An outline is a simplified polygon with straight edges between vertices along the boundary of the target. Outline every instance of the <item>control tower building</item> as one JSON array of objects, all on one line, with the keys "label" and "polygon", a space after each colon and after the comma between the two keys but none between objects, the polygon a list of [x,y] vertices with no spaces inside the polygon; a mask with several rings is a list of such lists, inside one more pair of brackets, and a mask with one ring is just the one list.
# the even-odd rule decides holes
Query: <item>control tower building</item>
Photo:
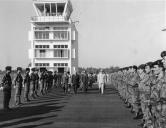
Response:
[{"label": "control tower building", "polygon": [[30,22],[31,26],[31,30],[29,32],[29,39],[31,43],[31,47],[29,50],[29,58],[31,61],[31,65],[30,63],[31,68],[35,67],[37,68],[44,67],[51,71],[58,71],[59,73],[63,73],[64,71],[68,71],[72,74],[76,71],[78,70],[78,34],[74,21],[73,23],[70,17],[73,10],[72,5],[70,0],[33,0],[33,6],[36,13],[36,16],[31,17],[31,21]]}]

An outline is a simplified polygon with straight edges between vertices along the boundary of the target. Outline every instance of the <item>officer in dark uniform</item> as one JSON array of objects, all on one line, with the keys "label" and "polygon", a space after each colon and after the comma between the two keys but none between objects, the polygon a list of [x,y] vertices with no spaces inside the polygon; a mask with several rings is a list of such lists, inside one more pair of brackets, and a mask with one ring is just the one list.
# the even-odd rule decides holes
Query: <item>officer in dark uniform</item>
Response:
[{"label": "officer in dark uniform", "polygon": [[43,93],[46,94],[47,92],[47,70],[46,68],[43,74],[43,85],[44,85],[43,89]]},{"label": "officer in dark uniform", "polygon": [[68,90],[68,82],[69,78],[67,74],[67,72],[64,72],[63,76],[62,77],[62,86],[64,90],[65,95],[66,94]]},{"label": "officer in dark uniform", "polygon": [[44,73],[45,72],[45,68],[40,68],[40,78],[39,76],[40,84],[40,94],[43,95],[44,95],[44,84],[45,80],[44,82],[45,78]]},{"label": "officer in dark uniform", "polygon": [[57,87],[57,82],[58,76],[56,71],[55,70],[53,77],[53,83],[54,85],[52,86]]},{"label": "officer in dark uniform", "polygon": [[12,110],[9,108],[9,104],[11,97],[11,90],[12,82],[10,74],[11,72],[11,66],[7,66],[6,69],[6,73],[3,78],[2,80],[3,94],[3,109],[6,110]]},{"label": "officer in dark uniform", "polygon": [[29,76],[30,69],[28,68],[26,68],[26,74],[25,74],[23,83],[24,85],[24,99],[27,103],[28,102],[30,101],[28,95],[29,95],[30,87],[30,74]]},{"label": "officer in dark uniform", "polygon": [[39,80],[38,69],[36,67],[35,72],[35,91],[34,92],[35,96],[38,96],[37,91],[38,93],[39,85]]},{"label": "officer in dark uniform", "polygon": [[35,99],[35,88],[36,80],[36,76],[34,72],[35,72],[35,68],[32,68],[31,71],[32,71],[30,75],[31,82],[30,89],[30,95],[32,99]]},{"label": "officer in dark uniform", "polygon": [[49,93],[48,92],[49,86],[49,71],[46,71],[45,74],[45,94]]},{"label": "officer in dark uniform", "polygon": [[54,77],[52,71],[50,71],[49,74],[49,90],[53,87],[53,83]]},{"label": "officer in dark uniform", "polygon": [[20,67],[17,68],[17,73],[16,77],[14,81],[15,89],[15,105],[21,105],[21,94],[22,90],[23,78],[21,74],[22,68]]},{"label": "officer in dark uniform", "polygon": [[80,78],[77,72],[76,73],[72,75],[72,84],[74,91],[75,94],[77,94],[77,90],[79,87],[80,82]]},{"label": "officer in dark uniform", "polygon": [[83,89],[84,93],[86,93],[88,89],[88,76],[85,70],[81,76],[81,80],[83,84]]}]

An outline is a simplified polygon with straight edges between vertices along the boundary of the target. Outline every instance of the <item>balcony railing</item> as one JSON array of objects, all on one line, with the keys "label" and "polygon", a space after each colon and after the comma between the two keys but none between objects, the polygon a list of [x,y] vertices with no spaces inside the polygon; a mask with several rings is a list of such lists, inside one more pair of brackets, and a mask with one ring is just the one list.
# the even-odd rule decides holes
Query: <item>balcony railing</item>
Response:
[{"label": "balcony railing", "polygon": [[68,22],[68,20],[65,20],[67,19],[63,16],[33,16],[32,18],[31,16],[31,21],[34,22]]}]

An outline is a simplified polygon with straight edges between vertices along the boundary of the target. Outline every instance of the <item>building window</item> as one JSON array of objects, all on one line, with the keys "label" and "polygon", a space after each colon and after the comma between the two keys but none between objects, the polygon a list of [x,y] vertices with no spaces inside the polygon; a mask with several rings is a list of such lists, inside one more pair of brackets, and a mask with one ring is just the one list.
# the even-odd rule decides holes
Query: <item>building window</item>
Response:
[{"label": "building window", "polygon": [[35,32],[35,39],[49,39],[49,32]]},{"label": "building window", "polygon": [[58,32],[54,32],[54,33],[53,36],[54,34],[53,38],[56,40],[68,40],[68,32],[66,31],[56,31]]},{"label": "building window", "polygon": [[49,63],[35,63],[35,66],[38,67],[49,67]]},{"label": "building window", "polygon": [[59,58],[68,58],[68,50],[64,49],[57,49],[59,50],[54,50],[54,57]]},{"label": "building window", "polygon": [[67,67],[68,65],[68,63],[54,63],[54,66],[57,67]]},{"label": "building window", "polygon": [[68,48],[68,45],[54,45],[54,48],[61,48],[63,49],[66,48],[64,49]]},{"label": "building window", "polygon": [[35,48],[46,49],[44,48],[49,48],[49,45],[35,45]]}]

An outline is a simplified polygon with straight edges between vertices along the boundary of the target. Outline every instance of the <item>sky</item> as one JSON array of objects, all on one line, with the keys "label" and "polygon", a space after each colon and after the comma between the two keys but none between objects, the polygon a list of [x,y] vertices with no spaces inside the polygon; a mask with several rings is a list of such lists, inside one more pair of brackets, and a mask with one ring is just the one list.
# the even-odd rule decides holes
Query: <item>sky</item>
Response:
[{"label": "sky", "polygon": [[[73,7],[73,12],[71,17],[73,21],[80,21],[76,25],[78,30],[79,42],[79,66],[84,67],[103,67],[117,66],[121,67],[133,65],[139,65],[146,62],[150,61],[154,61],[160,59],[160,55],[161,51],[166,50],[166,32],[161,31],[166,25],[166,11],[165,6],[166,1],[162,0],[71,0]],[[0,65],[0,69],[3,69],[6,65],[10,65],[14,67],[20,66],[25,68],[29,64],[30,60],[28,58],[28,50],[30,47],[30,43],[28,40],[28,32],[30,29],[30,17],[36,15],[32,5],[32,0],[0,0]]]}]

